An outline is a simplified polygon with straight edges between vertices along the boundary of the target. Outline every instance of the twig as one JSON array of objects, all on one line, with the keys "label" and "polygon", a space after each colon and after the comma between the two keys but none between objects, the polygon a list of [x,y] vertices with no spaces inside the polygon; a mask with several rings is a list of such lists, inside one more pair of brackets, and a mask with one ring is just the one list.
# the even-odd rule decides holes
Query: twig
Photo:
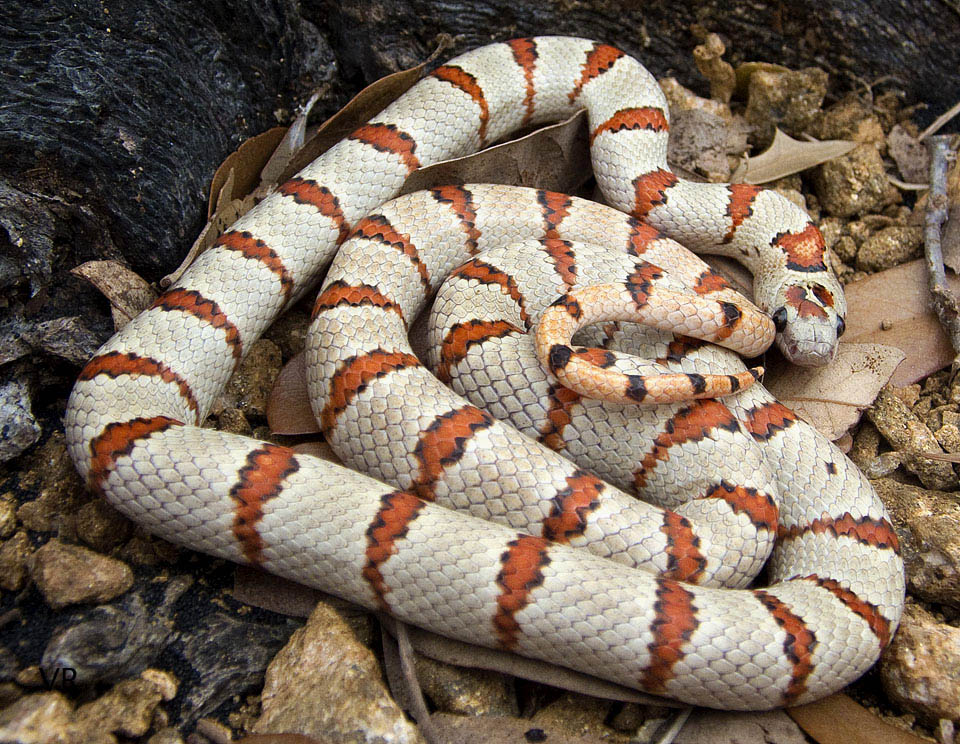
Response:
[{"label": "twig", "polygon": [[922,141],[932,136],[948,122],[958,114],[960,114],[960,101],[940,116],[918,136],[918,140]]},{"label": "twig", "polygon": [[952,136],[940,135],[927,139],[927,146],[931,154],[930,179],[931,187],[928,198],[924,229],[925,254],[930,280],[930,287],[934,308],[941,324],[947,333],[955,353],[954,367],[957,368],[960,351],[960,307],[947,284],[942,252],[941,229],[948,216],[948,200],[946,190],[948,164],[955,156],[950,147]]},{"label": "twig", "polygon": [[[393,693],[395,697],[402,697],[406,703],[424,738],[430,744],[441,744],[442,740],[432,720],[418,680],[414,666],[414,653],[409,637],[406,624],[384,615],[380,616],[381,627],[388,631],[383,633],[384,652],[395,652],[399,663],[401,680],[395,680],[403,685],[402,694]],[[395,649],[391,648],[391,641],[395,641],[396,645]],[[388,674],[388,681],[393,682]]]}]

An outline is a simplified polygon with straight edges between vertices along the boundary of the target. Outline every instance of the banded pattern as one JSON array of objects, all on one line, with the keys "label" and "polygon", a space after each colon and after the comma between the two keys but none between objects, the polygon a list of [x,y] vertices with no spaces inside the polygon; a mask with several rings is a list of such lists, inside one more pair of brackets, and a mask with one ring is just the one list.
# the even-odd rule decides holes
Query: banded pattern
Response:
[{"label": "banded pattern", "polygon": [[[635,60],[610,46],[580,39],[546,37],[495,44],[454,58],[291,179],[234,224],[159,302],[106,344],[78,379],[66,413],[67,444],[80,472],[121,511],[162,537],[232,560],[249,563],[447,635],[514,651],[689,702],[723,708],[765,708],[822,696],[860,675],[873,661],[896,627],[904,594],[896,538],[877,497],[851,464],[755,384],[718,403],[667,403],[665,413],[593,400],[566,389],[532,359],[532,329],[558,294],[590,316],[577,292],[591,284],[620,282],[624,302],[655,308],[657,295],[676,292],[678,308],[713,306],[712,335],[731,340],[755,310],[664,234],[739,257],[757,268],[758,304],[781,321],[780,345],[801,362],[821,362],[831,356],[844,307],[839,287],[822,263],[822,241],[798,209],[770,191],[683,182],[662,163],[668,116],[655,82]],[[243,354],[281,309],[309,289],[332,259],[314,314],[307,351],[315,414],[348,470],[290,450],[197,426]],[[413,170],[494,142],[518,127],[566,117],[581,107],[588,109],[595,172],[609,202],[632,216],[563,195],[497,186],[447,186],[392,200]],[[731,388],[748,373],[728,351],[682,337],[640,326],[607,324],[578,331],[590,350],[570,352],[598,369],[617,369],[620,351],[652,359],[641,372],[681,374],[695,391],[719,374]],[[452,272],[453,300],[441,295],[430,360],[471,402],[442,386],[413,355],[405,334],[430,296]],[[743,591],[771,552],[775,531],[783,538],[769,560],[772,587]],[[623,492],[639,482],[644,496],[659,495],[663,507],[650,506]],[[494,255],[524,237],[520,258]],[[638,257],[670,272],[638,267]],[[462,302],[464,287],[479,299]]]}]

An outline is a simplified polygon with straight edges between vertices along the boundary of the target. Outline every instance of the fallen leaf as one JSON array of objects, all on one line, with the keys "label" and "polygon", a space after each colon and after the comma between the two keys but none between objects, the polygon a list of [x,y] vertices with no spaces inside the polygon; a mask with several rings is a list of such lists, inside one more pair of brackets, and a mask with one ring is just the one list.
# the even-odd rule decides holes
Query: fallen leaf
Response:
[{"label": "fallen leaf", "polygon": [[887,136],[888,153],[895,162],[904,181],[915,183],[926,183],[929,177],[930,156],[929,152],[922,142],[910,135],[902,125],[896,124]]},{"label": "fallen leaf", "polygon": [[831,440],[839,438],[859,420],[862,413],[874,400],[905,355],[900,349],[879,344],[856,344],[844,342],[840,344],[837,357],[830,365],[818,368],[801,368],[777,361],[772,364],[771,374],[763,382],[772,394]]},{"label": "fallen leaf", "polygon": [[879,741],[885,744],[926,744],[926,740],[884,721],[846,695],[835,694],[822,700],[805,705],[786,709],[787,714],[811,737],[820,744],[874,744]]},{"label": "fallen leaf", "polygon": [[[953,361],[954,353],[948,338],[931,308],[928,279],[924,260],[919,259],[880,272],[845,287],[848,308],[846,332],[843,339],[847,343],[877,343],[899,348],[906,354],[906,358],[896,371],[890,381],[895,387],[911,384],[948,365]],[[948,273],[948,285],[955,294],[960,293],[960,277]]]},{"label": "fallen leaf", "polygon": [[305,354],[302,352],[291,359],[282,369],[273,387],[267,405],[267,417],[268,425],[272,433],[283,435],[299,435],[320,433],[320,428],[314,416],[309,399],[305,362]]},{"label": "fallen leaf", "polygon": [[776,128],[773,141],[767,150],[756,156],[748,158],[736,169],[731,178],[735,182],[742,182],[754,184],[763,184],[810,168],[846,154],[856,147],[857,143],[845,140],[805,141],[795,140]]},{"label": "fallen leaf", "polygon": [[236,151],[230,154],[221,164],[216,171],[211,182],[208,207],[208,219],[213,219],[221,200],[221,194],[228,178],[232,178],[233,182],[229,198],[240,198],[252,192],[261,182],[261,174],[287,133],[288,127],[275,127],[243,142]]},{"label": "fallen leaf", "polygon": [[592,175],[589,151],[589,137],[585,110],[581,111],[562,122],[539,129],[523,137],[500,144],[471,155],[438,163],[414,172],[404,185],[403,193],[409,193],[439,185],[473,183],[492,183],[534,187],[566,193],[574,191]]},{"label": "fallen leaf", "polygon": [[442,47],[438,47],[428,60],[415,67],[397,72],[377,80],[366,87],[355,96],[341,109],[323,123],[292,159],[277,181],[282,182],[288,179],[331,147],[385,108],[416,83],[429,63],[442,51]]},{"label": "fallen leaf", "polygon": [[300,454],[306,454],[342,466],[342,462],[329,444],[324,441],[317,440],[299,443],[290,447],[296,452]]},{"label": "fallen leaf", "polygon": [[95,286],[110,302],[115,331],[119,331],[127,322],[151,305],[158,295],[143,278],[119,262],[108,260],[102,261],[89,261],[71,269],[71,273],[85,279]]}]

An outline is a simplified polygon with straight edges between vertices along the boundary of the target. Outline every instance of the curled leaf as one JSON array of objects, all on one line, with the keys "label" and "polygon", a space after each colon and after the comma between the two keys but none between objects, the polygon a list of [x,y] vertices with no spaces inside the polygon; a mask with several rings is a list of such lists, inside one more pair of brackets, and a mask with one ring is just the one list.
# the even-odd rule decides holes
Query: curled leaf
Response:
[{"label": "curled leaf", "polygon": [[581,111],[562,122],[539,129],[521,138],[503,143],[468,156],[441,162],[414,172],[407,180],[402,193],[409,193],[439,185],[473,183],[492,183],[528,186],[567,193],[574,191],[590,177],[591,172],[586,112]]},{"label": "curled leaf", "polygon": [[110,301],[115,330],[119,330],[130,320],[152,304],[157,295],[148,282],[130,269],[116,261],[105,260],[103,261],[90,261],[71,269],[71,273],[85,279],[95,286]]},{"label": "curled leaf", "polygon": [[756,156],[748,158],[734,171],[731,181],[755,184],[762,184],[800,172],[846,154],[856,147],[857,143],[845,140],[805,141],[795,140],[776,128],[773,141],[767,150]]}]

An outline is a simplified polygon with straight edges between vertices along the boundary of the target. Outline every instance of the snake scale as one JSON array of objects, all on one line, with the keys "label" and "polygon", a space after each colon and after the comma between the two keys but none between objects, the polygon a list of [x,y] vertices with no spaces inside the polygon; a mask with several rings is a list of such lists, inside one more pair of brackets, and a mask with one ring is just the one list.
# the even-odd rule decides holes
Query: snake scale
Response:
[{"label": "snake scale", "polygon": [[[636,60],[609,45],[575,38],[538,37],[483,46],[437,68],[390,106],[286,182],[228,229],[157,302],[108,341],[82,371],[68,404],[66,427],[70,454],[87,482],[127,516],[161,537],[216,556],[257,566],[441,634],[560,664],[647,692],[723,709],[763,709],[813,700],[849,684],[873,664],[900,621],[905,577],[896,536],[871,485],[835,447],[764,391],[734,352],[706,341],[757,351],[776,330],[783,352],[801,365],[829,362],[843,327],[843,293],[826,265],[823,240],[804,212],[776,193],[745,185],[693,184],[666,168],[667,110],[656,82]],[[325,274],[307,340],[308,379],[315,413],[330,444],[350,470],[277,445],[200,427],[206,412],[257,336]],[[471,153],[521,127],[557,120],[583,108],[588,110],[593,168],[609,207],[556,193],[493,185],[446,186],[394,198],[416,168]],[[674,239],[691,248],[732,254],[755,272],[757,303],[772,323]],[[766,563],[769,587],[746,588]],[[407,337],[434,342],[419,358]],[[439,289],[430,318],[413,322]],[[622,323],[638,313],[657,327]],[[653,507],[627,491],[661,501]],[[605,390],[621,402],[595,400]]]}]

